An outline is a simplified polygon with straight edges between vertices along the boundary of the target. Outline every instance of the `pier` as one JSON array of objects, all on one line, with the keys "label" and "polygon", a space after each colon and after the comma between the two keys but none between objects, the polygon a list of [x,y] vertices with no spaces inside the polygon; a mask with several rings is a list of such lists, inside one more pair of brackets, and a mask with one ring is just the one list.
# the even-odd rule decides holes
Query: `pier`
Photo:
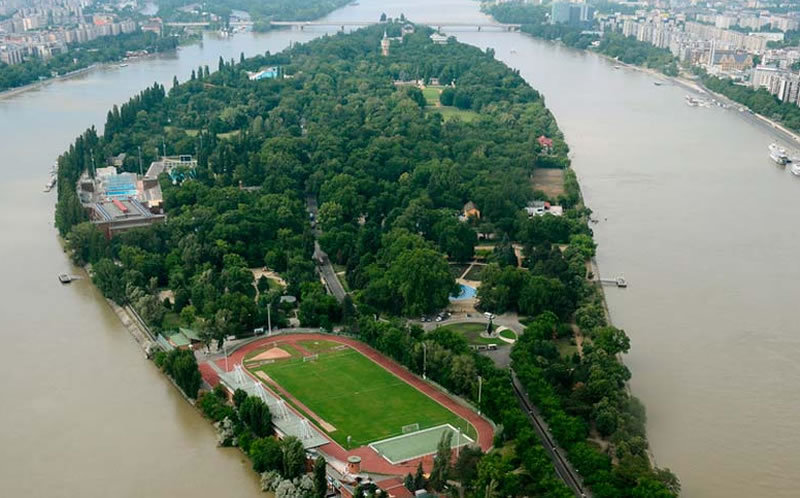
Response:
[{"label": "pier", "polygon": [[620,288],[626,288],[628,284],[625,278],[621,276],[617,276],[616,278],[598,278],[598,282],[605,285],[615,285]]}]

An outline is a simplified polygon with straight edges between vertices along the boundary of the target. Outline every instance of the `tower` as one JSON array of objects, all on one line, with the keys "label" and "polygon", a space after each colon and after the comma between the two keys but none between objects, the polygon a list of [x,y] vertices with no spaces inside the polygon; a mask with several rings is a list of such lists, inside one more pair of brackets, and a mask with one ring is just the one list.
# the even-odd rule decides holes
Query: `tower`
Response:
[{"label": "tower", "polygon": [[386,31],[384,31],[384,33],[383,37],[381,41],[381,51],[383,56],[389,56],[390,42]]}]

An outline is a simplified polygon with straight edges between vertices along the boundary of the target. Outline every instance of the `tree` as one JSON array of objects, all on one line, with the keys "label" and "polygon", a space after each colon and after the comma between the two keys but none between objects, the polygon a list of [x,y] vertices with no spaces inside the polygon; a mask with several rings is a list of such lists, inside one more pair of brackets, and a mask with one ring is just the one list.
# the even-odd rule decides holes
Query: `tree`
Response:
[{"label": "tree", "polygon": [[450,467],[450,462],[452,451],[452,432],[448,431],[443,433],[437,446],[437,451],[434,458],[433,468],[431,470],[429,482],[432,488],[437,491],[443,490],[449,475]]},{"label": "tree", "polygon": [[382,13],[380,17],[380,22],[385,22],[387,21],[387,17],[386,13]]},{"label": "tree", "polygon": [[306,462],[305,450],[300,440],[293,436],[289,436],[282,440],[283,466],[283,476],[289,479],[293,479],[299,477],[305,472]]},{"label": "tree", "polygon": [[426,481],[421,461],[419,462],[415,473],[413,481],[414,485],[414,489],[409,489],[412,491],[421,490],[419,489],[424,489],[426,485]]},{"label": "tree", "polygon": [[458,222],[453,218],[448,218],[448,221],[436,225],[439,231],[438,244],[441,250],[446,253],[451,261],[464,262],[471,260],[474,255],[474,248],[477,243],[477,236],[474,230],[467,224]]},{"label": "tree", "polygon": [[417,489],[415,485],[415,481],[414,476],[410,473],[409,472],[404,479],[404,487],[408,490],[412,492],[412,493],[416,491]]},{"label": "tree", "polygon": [[659,481],[672,493],[676,496],[680,496],[681,486],[680,480],[669,468],[660,468],[656,467],[654,470],[654,477]]},{"label": "tree", "polygon": [[202,380],[193,351],[185,350],[175,349],[166,354],[161,357],[160,366],[168,375],[174,379],[176,384],[180,387],[187,396],[193,399],[197,397],[197,393],[200,387]]},{"label": "tree", "polygon": [[326,474],[326,468],[327,464],[325,458],[319,455],[315,461],[313,474],[314,486],[314,493],[317,498],[325,498],[327,493],[328,485]]},{"label": "tree", "polygon": [[272,431],[271,414],[269,408],[261,399],[254,396],[248,396],[238,407],[239,415],[243,423],[258,437],[264,437],[270,435]]},{"label": "tree", "polygon": [[76,264],[81,265],[91,262],[95,262],[108,255],[108,242],[102,232],[98,229],[96,225],[90,222],[82,222],[72,227],[67,237],[67,248],[71,255],[72,259]]},{"label": "tree", "polygon": [[314,483],[308,476],[304,475],[302,476],[291,480],[287,479],[280,483],[275,490],[275,498],[307,498],[314,495]]},{"label": "tree", "polygon": [[440,103],[444,106],[452,106],[454,102],[455,96],[455,90],[449,87],[442,90],[439,96]]},{"label": "tree", "polygon": [[267,437],[265,438],[257,438],[250,446],[248,453],[252,461],[253,467],[256,472],[264,472],[274,470],[282,470],[283,454],[280,442],[273,437]]},{"label": "tree", "polygon": [[238,388],[233,392],[233,399],[234,405],[238,410],[243,403],[248,397],[247,392],[242,389]]},{"label": "tree", "polygon": [[403,313],[408,316],[416,316],[429,313],[445,307],[449,301],[449,295],[453,292],[455,285],[454,279],[449,270],[447,262],[442,255],[431,249],[415,249],[401,254],[390,266],[386,275],[403,302]]},{"label": "tree", "polygon": [[627,353],[630,347],[630,340],[623,330],[611,326],[607,326],[596,329],[593,336],[593,342],[596,347],[605,351],[610,355],[614,355]]},{"label": "tree", "polygon": [[125,294],[124,283],[121,277],[122,271],[114,262],[107,258],[103,258],[93,266],[92,277],[92,281],[105,296],[113,300],[119,304],[124,304],[126,299]]},{"label": "tree", "polygon": [[464,488],[469,488],[478,476],[478,464],[483,456],[483,453],[479,447],[471,446],[466,446],[461,449],[452,470],[453,478],[458,480]]}]

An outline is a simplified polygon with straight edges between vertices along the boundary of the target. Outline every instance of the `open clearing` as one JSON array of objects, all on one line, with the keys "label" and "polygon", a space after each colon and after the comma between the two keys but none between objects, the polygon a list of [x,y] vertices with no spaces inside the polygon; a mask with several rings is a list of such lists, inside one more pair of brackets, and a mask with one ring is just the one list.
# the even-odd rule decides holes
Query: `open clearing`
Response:
[{"label": "open clearing", "polygon": [[508,343],[496,337],[491,338],[481,337],[481,335],[486,329],[486,323],[457,323],[440,327],[440,329],[446,329],[457,333],[463,335],[470,345],[487,345],[489,344],[504,345]]},{"label": "open clearing", "polygon": [[443,87],[437,86],[429,86],[421,90],[427,102],[427,105],[432,106],[437,106],[439,103],[440,94]]},{"label": "open clearing", "polygon": [[554,200],[560,195],[564,194],[564,172],[562,169],[544,168],[538,168],[534,170],[532,182],[533,189],[542,192],[550,198]]},{"label": "open clearing", "polygon": [[477,119],[481,116],[476,112],[469,110],[462,110],[456,107],[450,106],[440,106],[438,107],[428,107],[427,110],[431,112],[438,112],[442,114],[445,122],[449,121],[456,118],[468,123]]},{"label": "open clearing", "polygon": [[[296,357],[261,366],[251,370],[257,375],[262,371],[312,412],[327,424],[319,424],[323,428],[334,426],[336,431],[327,431],[329,436],[345,448],[353,448],[401,434],[404,426],[416,424],[422,429],[448,424],[461,429],[469,437],[476,438],[475,429],[465,421],[435,401],[353,349],[330,350],[330,346],[339,346],[333,341],[303,341],[301,346],[319,355],[317,359],[308,361]],[[351,436],[351,444],[347,444],[347,436]],[[286,398],[290,403],[295,404],[291,398]]]}]

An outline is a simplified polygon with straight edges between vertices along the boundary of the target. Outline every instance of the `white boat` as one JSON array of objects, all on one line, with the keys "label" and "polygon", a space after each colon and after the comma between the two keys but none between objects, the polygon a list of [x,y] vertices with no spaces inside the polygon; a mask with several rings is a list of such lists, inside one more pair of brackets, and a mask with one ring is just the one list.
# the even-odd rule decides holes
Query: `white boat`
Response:
[{"label": "white boat", "polygon": [[790,160],[784,148],[780,147],[775,143],[769,144],[769,157],[776,163],[780,165],[784,165],[790,162]]},{"label": "white boat", "polygon": [[57,181],[57,176],[53,173],[51,173],[47,183],[46,184],[44,188],[44,192],[50,192],[55,185]]},{"label": "white boat", "polygon": [[796,162],[793,162],[791,167],[791,171],[794,175],[799,176],[800,176],[800,163]]},{"label": "white boat", "polygon": [[128,66],[128,64],[126,63],[121,63],[123,64],[119,64],[120,69],[121,68],[124,68]]}]

